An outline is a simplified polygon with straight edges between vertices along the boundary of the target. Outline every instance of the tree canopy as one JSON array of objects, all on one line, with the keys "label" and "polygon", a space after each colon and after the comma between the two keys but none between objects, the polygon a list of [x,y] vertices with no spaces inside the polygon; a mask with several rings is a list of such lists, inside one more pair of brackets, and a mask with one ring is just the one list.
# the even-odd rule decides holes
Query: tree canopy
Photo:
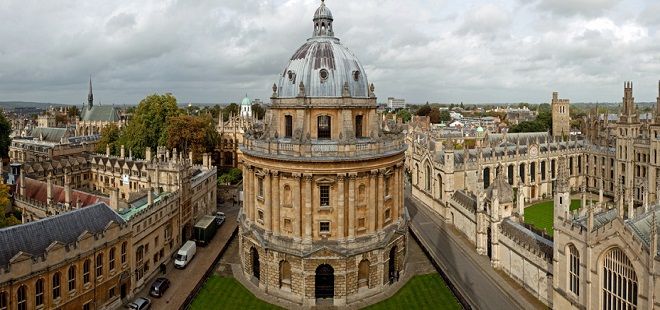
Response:
[{"label": "tree canopy", "polygon": [[9,197],[9,186],[0,182],[0,228],[19,224],[22,222],[12,215],[7,216],[7,211],[11,204]]},{"label": "tree canopy", "polygon": [[136,108],[132,118],[122,132],[118,140],[119,145],[124,145],[127,150],[131,150],[134,155],[139,156],[144,156],[146,148],[156,149],[160,145],[166,145],[167,141],[167,132],[166,130],[168,118],[176,116],[180,113],[177,107],[177,100],[172,94],[168,93],[163,95],[155,94],[149,96],[142,100]]},{"label": "tree canopy", "polygon": [[115,155],[119,153],[120,146],[117,143],[121,133],[117,125],[112,123],[102,128],[101,132],[101,136],[96,148],[97,153],[106,153],[106,146],[109,145],[110,147],[110,154]]},{"label": "tree canopy", "polygon": [[232,103],[223,109],[223,120],[225,121],[229,120],[229,116],[233,114],[234,115],[238,115],[240,111],[240,107],[236,103]]},{"label": "tree canopy", "polygon": [[550,106],[547,104],[542,104],[538,106],[538,115],[535,120],[531,121],[522,122],[516,125],[512,126],[509,130],[510,133],[535,132],[546,132],[552,128],[552,116]]},{"label": "tree canopy", "polygon": [[412,116],[410,112],[408,110],[404,109],[400,109],[396,114],[398,118],[401,118],[404,123],[408,122],[411,120]]},{"label": "tree canopy", "polygon": [[10,136],[12,128],[10,122],[5,118],[4,114],[0,113],[0,159],[8,157],[9,148],[11,141]]},{"label": "tree canopy", "polygon": [[239,182],[242,178],[242,173],[241,169],[237,168],[232,168],[232,169],[225,173],[224,173],[218,177],[217,184],[220,185],[235,184]]},{"label": "tree canopy", "polygon": [[253,113],[256,117],[258,119],[263,119],[265,115],[266,109],[262,106],[259,104],[253,104],[251,108]]},{"label": "tree canopy", "polygon": [[206,114],[201,116],[180,115],[168,118],[166,130],[167,146],[170,149],[177,148],[177,150],[187,155],[192,150],[195,160],[199,160],[203,153],[212,151],[217,143],[218,135],[211,115]]}]

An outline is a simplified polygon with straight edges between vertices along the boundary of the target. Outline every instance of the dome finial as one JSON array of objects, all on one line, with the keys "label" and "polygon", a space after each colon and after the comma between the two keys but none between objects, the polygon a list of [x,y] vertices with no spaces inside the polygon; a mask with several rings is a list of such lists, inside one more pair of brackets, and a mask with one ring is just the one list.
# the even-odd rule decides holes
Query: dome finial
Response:
[{"label": "dome finial", "polygon": [[334,37],[332,26],[333,17],[331,12],[325,5],[324,0],[322,0],[320,7],[316,11],[313,18],[314,26],[314,37],[324,37],[322,36],[330,37]]}]

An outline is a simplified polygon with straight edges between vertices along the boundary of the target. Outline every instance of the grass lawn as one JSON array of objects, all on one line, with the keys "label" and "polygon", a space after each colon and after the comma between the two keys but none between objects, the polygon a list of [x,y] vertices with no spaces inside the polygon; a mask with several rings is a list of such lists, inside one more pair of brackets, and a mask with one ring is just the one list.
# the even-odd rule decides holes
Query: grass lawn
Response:
[{"label": "grass lawn", "polygon": [[434,274],[420,275],[414,277],[399,291],[393,296],[386,300],[366,308],[370,310],[389,309],[461,309],[461,307],[438,273],[432,273]]},{"label": "grass lawn", "polygon": [[202,310],[211,309],[282,309],[267,303],[259,299],[236,280],[232,278],[221,277],[217,275],[212,275],[207,281],[193,301],[190,309],[198,309]]},{"label": "grass lawn", "polygon": [[[524,211],[525,223],[531,224],[540,229],[545,228],[549,235],[553,235],[553,211],[554,201],[544,201],[546,202],[541,202],[528,207]],[[577,199],[571,200],[570,209],[571,211],[580,208],[581,200]]]}]

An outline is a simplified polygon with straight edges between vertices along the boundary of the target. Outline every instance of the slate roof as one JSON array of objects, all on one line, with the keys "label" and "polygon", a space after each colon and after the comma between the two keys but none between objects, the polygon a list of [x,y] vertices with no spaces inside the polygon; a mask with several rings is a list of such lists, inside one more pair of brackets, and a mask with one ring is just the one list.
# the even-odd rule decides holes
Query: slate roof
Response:
[{"label": "slate roof", "polygon": [[120,119],[118,109],[113,106],[94,106],[90,109],[85,109],[82,119],[84,121],[103,121],[118,122]]},{"label": "slate roof", "polygon": [[68,129],[66,128],[55,128],[41,127],[37,127],[32,130],[31,136],[36,139],[41,139],[44,141],[60,143],[63,138],[67,137],[67,133]]},{"label": "slate roof", "polygon": [[77,241],[78,237],[86,231],[93,234],[102,233],[111,221],[122,225],[126,222],[108,206],[104,203],[100,203],[89,207],[80,209],[37,221],[5,228],[0,230],[0,266],[6,266],[12,258],[21,252],[36,256],[41,256],[53,242],[59,242],[66,245],[71,244]]},{"label": "slate roof", "polygon": [[516,241],[516,242],[524,244],[529,249],[544,255],[547,260],[551,261],[553,257],[553,252],[554,244],[552,240],[549,240],[541,236],[526,228],[518,223],[514,222],[507,218],[503,220],[500,226],[503,233]]},{"label": "slate roof", "polygon": [[[655,212],[656,218],[656,231],[660,231],[660,220],[658,219],[660,216],[660,209],[656,207],[656,209],[652,211],[646,213],[636,218],[630,220],[626,223],[629,228],[641,239],[646,246],[650,248],[652,238],[651,234],[652,226],[653,212]],[[657,248],[660,249],[660,247]]]},{"label": "slate roof", "polygon": [[514,194],[512,186],[510,185],[504,177],[504,172],[500,170],[500,172],[490,186],[486,190],[487,196],[492,202],[495,198],[493,194],[493,189],[498,189],[497,197],[500,203],[509,203],[513,202],[513,196]]}]

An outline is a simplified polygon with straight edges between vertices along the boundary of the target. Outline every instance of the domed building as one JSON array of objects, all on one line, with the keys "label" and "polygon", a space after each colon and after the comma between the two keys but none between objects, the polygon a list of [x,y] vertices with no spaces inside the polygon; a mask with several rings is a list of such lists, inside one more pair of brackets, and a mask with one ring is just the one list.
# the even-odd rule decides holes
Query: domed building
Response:
[{"label": "domed building", "polygon": [[240,106],[240,115],[241,117],[248,118],[252,117],[252,112],[251,105],[252,107],[252,102],[248,96],[246,95],[243,99]]},{"label": "domed building", "polygon": [[244,204],[239,217],[240,258],[246,275],[266,293],[306,306],[322,304],[346,305],[380,293],[384,287],[398,280],[402,273],[407,250],[407,216],[403,201],[403,165],[405,146],[401,127],[393,123],[384,124],[376,111],[377,105],[373,84],[368,83],[366,72],[355,55],[334,36],[333,16],[323,2],[313,17],[313,36],[294,53],[273,88],[270,107],[262,125],[256,125],[248,130],[241,148],[244,183]]}]

